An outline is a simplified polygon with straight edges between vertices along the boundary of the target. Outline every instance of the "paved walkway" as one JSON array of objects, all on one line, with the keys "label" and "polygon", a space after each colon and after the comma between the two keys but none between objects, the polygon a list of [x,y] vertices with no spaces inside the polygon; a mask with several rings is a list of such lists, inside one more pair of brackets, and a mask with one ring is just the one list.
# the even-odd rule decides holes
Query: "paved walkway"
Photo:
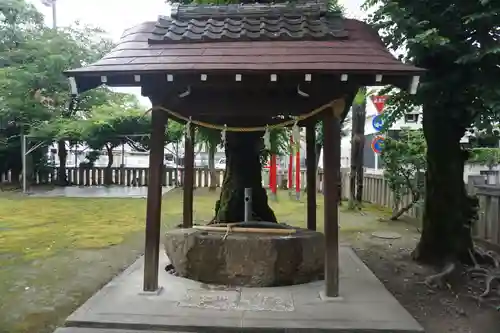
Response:
[{"label": "paved walkway", "polygon": [[[36,189],[29,191],[29,195],[37,197],[70,197],[115,198],[147,198],[147,187],[145,186],[138,187],[124,186],[68,186],[66,187],[56,187],[50,190]],[[175,187],[163,187],[162,194],[165,194]]]},{"label": "paved walkway", "polygon": [[255,288],[212,286],[173,276],[165,272],[164,268],[168,262],[165,254],[161,254],[159,283],[165,289],[157,295],[145,294],[141,293],[143,277],[143,258],[140,259],[107,285],[67,319],[66,325],[70,328],[60,329],[55,333],[127,333],[142,330],[180,332],[184,331],[197,332],[367,332],[418,333],[423,332],[422,328],[385,288],[349,247],[340,247],[340,277],[341,297],[337,299],[325,299],[321,297],[325,282],[320,281],[302,285],[268,288]]}]

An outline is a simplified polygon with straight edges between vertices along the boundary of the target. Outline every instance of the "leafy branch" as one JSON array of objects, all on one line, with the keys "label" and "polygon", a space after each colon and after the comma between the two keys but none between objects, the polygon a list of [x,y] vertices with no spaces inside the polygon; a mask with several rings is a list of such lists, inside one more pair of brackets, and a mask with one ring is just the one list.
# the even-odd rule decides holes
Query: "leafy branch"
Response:
[{"label": "leafy branch", "polygon": [[[426,146],[425,139],[421,130],[400,131],[400,138],[395,138],[387,137],[384,143],[384,147],[381,156],[385,167],[384,172],[384,176],[387,180],[394,195],[394,210],[390,220],[396,220],[409,210],[422,199],[424,190],[423,173],[426,168]],[[401,207],[404,196],[411,196],[411,202],[406,205]]]}]

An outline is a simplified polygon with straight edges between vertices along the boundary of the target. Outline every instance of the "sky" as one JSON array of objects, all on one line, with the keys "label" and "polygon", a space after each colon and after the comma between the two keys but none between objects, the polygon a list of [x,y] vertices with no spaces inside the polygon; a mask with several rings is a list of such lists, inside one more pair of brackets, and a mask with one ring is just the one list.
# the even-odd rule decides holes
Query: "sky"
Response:
[{"label": "sky", "polygon": [[[77,21],[99,27],[106,31],[113,40],[118,41],[121,35],[124,30],[146,21],[155,21],[158,15],[169,15],[170,11],[170,6],[163,0],[140,0],[136,1],[132,0],[56,0],[56,21],[58,26],[67,26]],[[346,17],[361,19],[365,17],[366,13],[360,8],[365,0],[340,0],[340,3],[346,8]],[[43,5],[41,0],[27,0],[36,6],[45,16],[47,25],[52,26],[52,9]],[[137,95],[142,103],[148,106],[149,100],[140,96],[140,88],[120,88],[116,91],[133,93]]]}]

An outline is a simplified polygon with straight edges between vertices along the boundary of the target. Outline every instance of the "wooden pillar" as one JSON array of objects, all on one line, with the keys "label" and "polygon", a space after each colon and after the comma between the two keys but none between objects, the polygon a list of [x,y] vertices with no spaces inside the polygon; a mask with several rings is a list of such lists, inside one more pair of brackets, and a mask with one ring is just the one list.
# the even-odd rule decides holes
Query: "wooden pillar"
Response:
[{"label": "wooden pillar", "polygon": [[149,172],[149,177],[147,201],[145,240],[144,269],[144,279],[143,290],[147,292],[154,292],[158,290],[159,248],[160,243],[161,221],[162,185],[162,175],[164,168],[165,127],[167,123],[167,115],[164,111],[158,110],[152,110],[152,131],[150,139]]},{"label": "wooden pillar", "polygon": [[315,123],[313,123],[308,125],[306,129],[306,176],[307,184],[306,182],[307,200],[307,228],[310,230],[316,230],[316,210],[317,206],[316,199],[316,153],[315,148],[316,142]]},{"label": "wooden pillar", "polygon": [[338,186],[340,167],[340,153],[341,135],[340,116],[343,110],[343,103],[334,103],[331,109],[327,109],[324,114],[323,121],[323,139],[324,137],[323,150],[324,184],[324,222],[325,244],[325,297],[339,297],[339,241],[338,236],[339,230],[338,209],[339,199]]},{"label": "wooden pillar", "polygon": [[189,135],[185,139],[184,171],[184,178],[183,201],[183,222],[182,224],[183,228],[191,228],[193,225],[193,203],[194,181],[194,139],[195,133],[194,128],[191,124]]}]

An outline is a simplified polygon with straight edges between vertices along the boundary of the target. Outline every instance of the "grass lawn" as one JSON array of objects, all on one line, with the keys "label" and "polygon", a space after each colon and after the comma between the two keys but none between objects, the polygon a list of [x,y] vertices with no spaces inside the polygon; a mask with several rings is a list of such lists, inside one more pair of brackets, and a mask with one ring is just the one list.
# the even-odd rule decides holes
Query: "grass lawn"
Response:
[{"label": "grass lawn", "polygon": [[[0,197],[0,333],[38,333],[51,332],[56,325],[61,323],[74,309],[89,297],[101,286],[136,259],[142,252],[146,201],[141,199],[67,198],[40,198],[9,194]],[[279,193],[277,202],[270,202],[279,220],[297,226],[305,226],[306,207],[305,196],[300,202],[290,199],[286,191]],[[176,190],[166,195],[163,200],[162,221],[164,230],[182,222],[182,191]],[[199,189],[195,191],[194,214],[195,223],[206,222],[212,218],[214,205],[219,193],[210,193],[205,189]],[[343,235],[353,235],[364,230],[376,229],[379,225],[373,216],[356,216],[352,218],[347,216],[341,217]],[[323,228],[323,196],[318,194],[318,230]]]}]

